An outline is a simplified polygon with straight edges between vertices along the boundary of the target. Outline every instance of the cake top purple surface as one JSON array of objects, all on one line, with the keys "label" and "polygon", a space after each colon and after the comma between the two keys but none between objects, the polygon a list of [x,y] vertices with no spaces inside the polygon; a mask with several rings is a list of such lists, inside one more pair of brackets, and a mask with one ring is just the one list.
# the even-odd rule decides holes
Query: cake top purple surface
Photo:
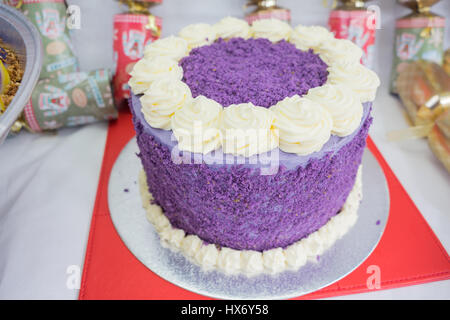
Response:
[{"label": "cake top purple surface", "polygon": [[306,51],[301,51],[292,44],[283,40],[275,43],[263,38],[253,39],[233,38],[227,41],[220,39],[210,45],[200,47],[192,50],[189,55],[181,60],[180,64],[184,72],[183,80],[191,90],[193,97],[203,95],[218,102],[226,107],[232,104],[237,104],[251,102],[255,105],[267,108],[286,98],[297,94],[301,96],[307,93],[309,89],[323,85],[326,81],[328,73],[326,64],[312,50]]}]

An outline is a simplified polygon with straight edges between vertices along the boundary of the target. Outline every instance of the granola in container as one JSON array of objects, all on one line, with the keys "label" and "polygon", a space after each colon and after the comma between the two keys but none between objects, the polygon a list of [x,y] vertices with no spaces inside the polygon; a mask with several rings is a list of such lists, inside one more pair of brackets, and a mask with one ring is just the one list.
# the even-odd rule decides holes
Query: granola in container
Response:
[{"label": "granola in container", "polygon": [[24,71],[20,66],[18,57],[14,51],[6,46],[0,39],[0,115],[4,113],[14,97],[18,89],[24,73]]}]

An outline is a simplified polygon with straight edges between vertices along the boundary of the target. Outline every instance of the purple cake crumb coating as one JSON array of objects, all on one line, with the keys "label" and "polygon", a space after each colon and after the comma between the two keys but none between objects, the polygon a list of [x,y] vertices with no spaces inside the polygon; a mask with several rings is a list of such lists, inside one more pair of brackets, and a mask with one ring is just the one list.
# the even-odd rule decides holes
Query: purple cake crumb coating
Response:
[{"label": "purple cake crumb coating", "polygon": [[277,43],[272,43],[268,40],[262,38],[245,40],[241,38],[233,38],[227,41],[220,39],[210,45],[200,47],[192,50],[189,55],[181,60],[180,64],[184,71],[183,81],[190,87],[193,97],[203,95],[218,102],[224,106],[248,102],[258,106],[269,107],[286,98],[296,94],[301,95],[307,93],[309,89],[322,85],[326,82],[328,73],[326,64],[312,50],[306,51],[301,51],[291,44],[283,40]]},{"label": "purple cake crumb coating", "polygon": [[326,152],[319,158],[312,158],[305,164],[289,170],[281,163],[278,173],[271,175],[259,175],[254,169],[240,165],[226,165],[215,167],[204,164],[175,164],[171,157],[171,150],[154,136],[140,113],[139,100],[134,97],[130,101],[141,159],[147,178],[148,185],[156,203],[162,207],[166,216],[174,227],[183,229],[187,234],[196,234],[206,242],[241,250],[245,249],[261,251],[279,247],[286,247],[320,228],[332,217],[339,212],[353,186],[365,146],[368,130],[372,121],[369,111],[357,133],[336,152]]}]

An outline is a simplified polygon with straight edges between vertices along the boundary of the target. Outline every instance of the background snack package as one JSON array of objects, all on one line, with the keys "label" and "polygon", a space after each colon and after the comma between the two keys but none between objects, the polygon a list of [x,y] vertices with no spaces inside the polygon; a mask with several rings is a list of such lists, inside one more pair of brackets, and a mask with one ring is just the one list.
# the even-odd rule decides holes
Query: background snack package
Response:
[{"label": "background snack package", "polygon": [[408,63],[418,60],[427,60],[442,65],[444,49],[443,44],[444,40],[445,18],[430,12],[430,6],[438,1],[434,0],[426,1],[410,1],[401,0],[399,3],[415,11],[414,12],[397,20],[396,25],[394,52],[394,58],[391,75],[390,89],[391,93],[397,93],[396,82],[399,73],[405,68]]},{"label": "background snack package", "polygon": [[428,136],[428,141],[431,149],[439,160],[440,160],[448,172],[450,173],[450,109],[448,109],[441,115],[440,115],[436,121],[436,123]]},{"label": "background snack package", "polygon": [[275,0],[270,1],[260,0],[250,0],[245,6],[245,8],[252,6],[257,6],[254,10],[250,12],[245,15],[245,20],[250,24],[257,20],[264,19],[268,19],[272,18],[284,21],[290,24],[291,18],[291,13],[289,9],[284,8],[277,5]]},{"label": "background snack package", "polygon": [[439,64],[427,61],[420,60],[408,64],[401,72],[398,77],[396,84],[398,93],[403,105],[404,105],[411,120],[414,125],[422,125],[432,123],[444,110],[450,106],[450,99],[447,97],[450,93],[450,77]]},{"label": "background snack package", "polygon": [[336,38],[343,39],[349,39],[357,45],[363,50],[363,55],[361,59],[361,63],[368,67],[372,66],[374,57],[376,32],[376,28],[378,24],[376,12],[369,10],[363,6],[361,7],[356,6],[354,2],[350,2],[350,4],[345,3],[344,4],[331,11],[328,23],[330,31],[334,33]]},{"label": "background snack package", "polygon": [[133,68],[134,64],[143,57],[145,46],[159,38],[161,31],[162,20],[158,17],[152,15],[127,13],[115,15],[114,20],[114,41],[113,45],[114,63],[114,67],[115,71],[113,81],[115,103],[119,106],[130,97],[130,90],[128,83],[130,76],[129,74]]},{"label": "background snack package", "polygon": [[62,74],[56,77],[40,80],[36,86],[29,103],[25,106],[24,113],[24,117],[27,125],[32,131],[37,132],[65,127],[81,125],[104,120],[116,119],[118,114],[114,105],[110,83],[110,75],[107,69],[101,69],[90,72],[79,72],[67,74]]},{"label": "background snack package", "polygon": [[24,0],[19,6],[22,11],[38,29],[41,35],[44,53],[43,58],[43,64],[40,76],[40,79],[51,77],[63,73],[69,73],[78,71],[78,62],[74,52],[67,25],[67,7],[65,1],[61,0]]}]

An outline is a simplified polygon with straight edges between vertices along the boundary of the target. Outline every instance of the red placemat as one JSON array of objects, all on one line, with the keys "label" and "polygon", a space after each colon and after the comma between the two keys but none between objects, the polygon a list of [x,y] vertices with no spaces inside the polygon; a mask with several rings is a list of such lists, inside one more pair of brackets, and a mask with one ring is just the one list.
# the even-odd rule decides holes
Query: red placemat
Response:
[{"label": "red placemat", "polygon": [[[317,298],[370,291],[367,284],[374,284],[373,279],[374,271],[379,272],[381,289],[385,289],[445,279],[450,279],[450,261],[449,256],[420,213],[370,138],[367,146],[379,162],[386,176],[390,194],[390,216],[384,233],[378,246],[365,262],[353,272],[341,280],[325,288],[299,298]],[[107,198],[108,183],[111,170],[116,159],[122,149],[135,133],[132,125],[130,113],[122,111],[118,120],[110,124],[92,219],[79,297],[81,299],[209,299],[176,286],[161,278],[144,266],[127,248],[121,240],[114,227],[110,217]]]}]

